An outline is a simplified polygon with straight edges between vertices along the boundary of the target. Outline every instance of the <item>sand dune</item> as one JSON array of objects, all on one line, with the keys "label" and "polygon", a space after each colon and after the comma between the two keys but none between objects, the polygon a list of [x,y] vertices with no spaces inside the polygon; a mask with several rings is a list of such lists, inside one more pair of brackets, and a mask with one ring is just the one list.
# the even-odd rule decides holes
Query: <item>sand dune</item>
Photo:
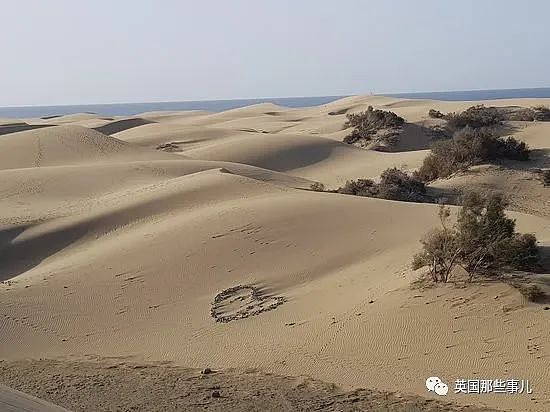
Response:
[{"label": "sand dune", "polygon": [[[420,236],[437,224],[436,205],[398,202],[310,191],[313,180],[335,188],[349,179],[377,176],[389,166],[417,169],[426,155],[429,142],[424,129],[430,107],[449,112],[471,105],[466,102],[415,101],[373,96],[347,98],[316,108],[291,109],[265,104],[219,113],[192,112],[143,113],[133,118],[106,119],[91,115],[71,115],[46,121],[59,125],[0,136],[0,310],[1,360],[50,358],[129,357],[135,361],[170,361],[189,368],[253,368],[282,375],[308,376],[337,384],[348,390],[361,387],[435,397],[426,392],[424,379],[435,374],[447,380],[476,377],[529,379],[536,388],[531,396],[448,395],[445,400],[493,407],[544,411],[550,407],[550,375],[546,364],[550,349],[550,320],[543,306],[526,302],[516,290],[504,284],[490,283],[465,288],[449,286],[415,291],[409,286],[418,274],[409,270],[411,255],[418,250]],[[482,167],[432,184],[431,190],[449,190],[465,186],[489,187],[516,195],[512,210],[521,231],[535,233],[543,246],[550,243],[549,196],[539,180],[529,180],[530,171],[504,165]],[[367,151],[341,143],[346,112],[364,110],[368,105],[393,109],[409,122],[394,153]],[[538,150],[530,168],[547,164],[546,123],[517,123],[517,135]],[[490,103],[535,105],[535,100]],[[169,142],[176,151],[156,150]]]},{"label": "sand dune", "polygon": [[114,137],[136,144],[153,148],[165,143],[177,143],[181,149],[186,149],[194,147],[200,147],[204,142],[213,141],[225,137],[229,137],[235,133],[234,131],[208,127],[201,127],[180,125],[171,123],[160,122],[142,126],[120,132],[114,135]]},{"label": "sand dune", "polygon": [[[288,173],[310,179],[321,181],[332,186],[342,185],[346,180],[360,177],[374,177],[387,168],[395,166],[407,169],[415,169],[420,165],[425,155],[425,151],[397,153],[384,153],[359,149],[334,140],[317,136],[279,134],[272,136],[268,134],[247,133],[237,136],[215,141],[211,144],[205,144],[200,147],[184,151],[184,155],[194,158],[217,160],[226,160],[234,162],[250,164],[261,167]],[[240,147],[248,147],[245,152]]]},{"label": "sand dune", "polygon": [[170,159],[171,155],[161,152],[152,152],[131,145],[126,142],[107,136],[99,132],[79,126],[67,125],[22,132],[5,135],[0,141],[0,169],[14,169],[89,163],[107,163],[126,159],[130,157],[134,160]]},{"label": "sand dune", "polygon": [[56,412],[67,412],[66,408],[62,408],[45,401],[18,391],[14,390],[0,384],[0,406],[4,412],[33,411]]}]

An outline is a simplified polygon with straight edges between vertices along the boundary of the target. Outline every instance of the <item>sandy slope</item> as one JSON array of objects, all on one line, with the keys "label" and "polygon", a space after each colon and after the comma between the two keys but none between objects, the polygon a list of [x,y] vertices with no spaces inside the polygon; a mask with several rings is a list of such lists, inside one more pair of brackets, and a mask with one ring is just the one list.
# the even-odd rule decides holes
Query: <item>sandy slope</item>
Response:
[{"label": "sandy slope", "polygon": [[[370,389],[357,389],[350,391],[343,391],[331,384],[305,377],[286,377],[262,373],[253,369],[220,371],[204,374],[198,371],[169,364],[131,362],[121,359],[91,359],[85,362],[53,361],[49,360],[8,362],[0,363],[0,375],[6,381],[27,391],[47,397],[73,410],[131,410],[164,412],[173,410],[192,411],[290,412],[295,411],[335,411],[348,412],[360,410],[371,411],[412,412],[435,411],[491,412],[474,406],[468,407],[407,394],[382,392]],[[2,389],[0,385],[0,403],[2,400]],[[56,377],[55,382],[50,379],[52,375]],[[84,389],[90,387],[95,389],[88,391]],[[44,381],[50,381],[45,387]]]},{"label": "sandy slope", "polygon": [[35,397],[10,388],[0,384],[0,407],[2,411],[9,412],[32,411],[55,412],[67,412],[67,409],[55,405],[41,399]]},{"label": "sandy slope", "polygon": [[[186,367],[253,368],[286,375],[306,375],[350,388],[363,387],[428,395],[423,382],[434,373],[452,385],[457,378],[528,378],[536,388],[532,395],[448,395],[446,399],[503,408],[546,410],[550,407],[548,359],[550,352],[550,312],[540,305],[526,303],[516,290],[501,284],[411,290],[410,256],[418,249],[420,236],[437,223],[435,205],[394,202],[304,190],[315,180],[334,187],[352,178],[374,177],[392,165],[415,169],[426,155],[426,136],[421,133],[429,107],[447,111],[467,107],[469,103],[448,103],[372,97],[350,97],[318,108],[290,109],[265,104],[219,113],[145,113],[132,118],[101,119],[88,115],[38,120],[27,119],[27,124],[63,124],[0,136],[0,273],[1,359],[60,357],[80,359],[86,355],[133,357],[138,360],[170,360]],[[359,150],[341,143],[344,112],[365,109],[369,104],[394,110],[411,122],[399,152],[385,153]],[[532,196],[533,185],[517,185],[512,192],[525,195],[516,215],[520,230],[535,233],[543,245],[550,243],[550,222],[545,211],[548,196],[541,185]],[[543,167],[546,161],[545,124],[518,124],[518,134],[539,150],[532,167]],[[434,188],[445,189],[471,183],[508,188],[497,167],[491,176],[473,173],[434,183]],[[274,302],[284,302],[273,310],[225,323],[214,322],[209,311],[217,293],[239,285],[253,285],[256,289],[239,288],[217,303],[217,309],[229,316],[254,312]],[[180,150],[169,154],[155,147],[173,142]],[[503,101],[498,104],[533,105],[533,101]]]}]

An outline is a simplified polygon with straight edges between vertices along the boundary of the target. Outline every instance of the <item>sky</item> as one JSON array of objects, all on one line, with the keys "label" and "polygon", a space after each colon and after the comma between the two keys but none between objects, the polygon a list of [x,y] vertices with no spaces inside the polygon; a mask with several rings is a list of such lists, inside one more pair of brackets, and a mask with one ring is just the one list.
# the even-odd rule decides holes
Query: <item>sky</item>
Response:
[{"label": "sky", "polygon": [[0,0],[0,106],[140,102],[363,94],[455,90],[544,87],[550,86],[550,1],[544,0],[413,0],[112,0]]}]

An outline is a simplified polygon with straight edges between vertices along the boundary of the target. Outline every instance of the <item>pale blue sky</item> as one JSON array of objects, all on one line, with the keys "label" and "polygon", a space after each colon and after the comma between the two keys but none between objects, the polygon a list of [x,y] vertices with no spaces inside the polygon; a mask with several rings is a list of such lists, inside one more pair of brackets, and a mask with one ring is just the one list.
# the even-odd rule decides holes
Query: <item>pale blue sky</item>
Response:
[{"label": "pale blue sky", "polygon": [[218,0],[174,1],[168,0],[0,0],[0,105],[66,104],[333,95],[419,91],[536,87],[550,86],[550,1],[544,0],[393,0]]}]

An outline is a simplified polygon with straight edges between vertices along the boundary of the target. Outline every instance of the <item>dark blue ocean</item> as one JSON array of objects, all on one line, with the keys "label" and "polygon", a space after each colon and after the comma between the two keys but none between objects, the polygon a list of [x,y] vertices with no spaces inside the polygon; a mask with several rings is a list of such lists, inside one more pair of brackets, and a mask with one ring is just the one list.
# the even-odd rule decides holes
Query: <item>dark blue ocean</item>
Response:
[{"label": "dark blue ocean", "polygon": [[[166,102],[105,104],[75,105],[47,106],[0,107],[0,118],[32,118],[63,115],[77,113],[93,113],[104,116],[126,116],[151,111],[205,110],[213,112],[218,112],[259,103],[269,102],[286,107],[308,107],[322,105],[346,96],[322,96],[317,97],[268,98],[198,101]],[[452,101],[469,100],[480,100],[514,98],[550,98],[550,87],[546,88],[516,89],[456,91],[387,94],[383,95],[406,98],[429,99]]]}]

